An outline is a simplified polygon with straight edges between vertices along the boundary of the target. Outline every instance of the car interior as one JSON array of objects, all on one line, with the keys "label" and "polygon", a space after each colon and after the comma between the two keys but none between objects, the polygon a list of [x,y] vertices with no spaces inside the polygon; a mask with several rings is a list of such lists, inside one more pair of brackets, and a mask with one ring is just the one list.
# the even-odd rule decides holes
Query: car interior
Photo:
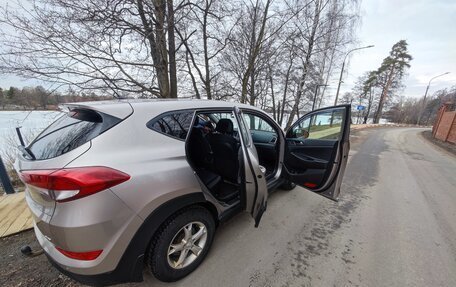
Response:
[{"label": "car interior", "polygon": [[[206,186],[218,201],[231,205],[240,199],[241,180],[244,170],[238,130],[231,112],[218,113],[202,113],[198,114],[187,140],[187,155],[190,163],[200,179]],[[260,163],[266,169],[265,174],[267,180],[272,178],[278,163],[278,146],[277,133],[250,129],[252,138],[257,151]]]}]

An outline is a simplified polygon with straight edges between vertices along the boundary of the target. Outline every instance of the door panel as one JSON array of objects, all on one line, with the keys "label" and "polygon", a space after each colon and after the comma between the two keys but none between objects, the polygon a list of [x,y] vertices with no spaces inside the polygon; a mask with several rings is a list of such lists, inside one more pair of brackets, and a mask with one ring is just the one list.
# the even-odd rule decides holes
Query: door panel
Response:
[{"label": "door panel", "polygon": [[277,149],[275,145],[267,144],[262,144],[254,143],[256,149],[259,156],[259,160],[260,164],[266,168],[268,173],[271,174],[276,169],[277,163]]},{"label": "door panel", "polygon": [[267,198],[268,194],[265,174],[263,172],[260,168],[258,154],[253,143],[252,137],[246,123],[241,111],[235,106],[234,111],[239,130],[239,137],[240,137],[245,169],[245,210],[249,211],[255,220],[255,227],[257,227],[267,206]]},{"label": "door panel", "polygon": [[340,191],[340,186],[348,156],[349,146],[350,114],[350,105],[344,105],[340,106],[326,108],[312,112],[299,119],[288,131],[286,137],[286,148],[284,160],[284,176],[296,184],[327,197],[336,200]]}]

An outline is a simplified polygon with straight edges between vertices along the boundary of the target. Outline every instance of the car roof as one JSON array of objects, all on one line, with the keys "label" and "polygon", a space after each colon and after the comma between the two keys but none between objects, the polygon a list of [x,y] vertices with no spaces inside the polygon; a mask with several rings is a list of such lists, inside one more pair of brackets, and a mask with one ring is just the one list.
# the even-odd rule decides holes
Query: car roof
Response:
[{"label": "car roof", "polygon": [[118,100],[99,101],[85,102],[69,103],[61,105],[64,108],[82,108],[84,107],[89,108],[116,116],[123,117],[131,113],[131,109],[140,112],[144,111],[150,114],[158,114],[170,111],[177,110],[204,108],[232,108],[236,106],[240,108],[247,108],[261,111],[261,109],[248,105],[235,102],[212,100],[186,99],[116,99]]}]

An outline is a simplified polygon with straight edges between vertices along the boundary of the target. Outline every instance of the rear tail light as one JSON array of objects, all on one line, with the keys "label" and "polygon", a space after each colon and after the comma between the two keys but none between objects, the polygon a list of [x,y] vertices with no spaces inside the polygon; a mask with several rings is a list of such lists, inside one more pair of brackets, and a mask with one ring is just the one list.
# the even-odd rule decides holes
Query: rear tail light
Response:
[{"label": "rear tail light", "polygon": [[88,196],[119,184],[130,179],[129,175],[120,171],[106,167],[81,167],[77,168],[68,168],[53,170],[35,170],[21,171],[19,175],[22,181],[27,184],[35,187],[48,194],[52,198],[58,202],[62,202],[69,201]]},{"label": "rear tail light", "polygon": [[98,250],[85,252],[77,252],[67,251],[62,249],[58,247],[55,248],[61,253],[67,257],[78,260],[81,260],[88,261],[96,259],[102,252],[102,250]]}]

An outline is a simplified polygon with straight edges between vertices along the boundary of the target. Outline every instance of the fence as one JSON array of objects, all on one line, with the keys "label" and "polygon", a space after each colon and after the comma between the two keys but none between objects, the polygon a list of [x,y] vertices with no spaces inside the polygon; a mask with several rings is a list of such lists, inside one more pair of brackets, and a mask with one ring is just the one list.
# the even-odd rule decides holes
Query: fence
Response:
[{"label": "fence", "polygon": [[436,121],[433,127],[432,132],[434,137],[440,140],[456,144],[456,115],[455,104],[450,103],[446,103],[438,110]]}]

